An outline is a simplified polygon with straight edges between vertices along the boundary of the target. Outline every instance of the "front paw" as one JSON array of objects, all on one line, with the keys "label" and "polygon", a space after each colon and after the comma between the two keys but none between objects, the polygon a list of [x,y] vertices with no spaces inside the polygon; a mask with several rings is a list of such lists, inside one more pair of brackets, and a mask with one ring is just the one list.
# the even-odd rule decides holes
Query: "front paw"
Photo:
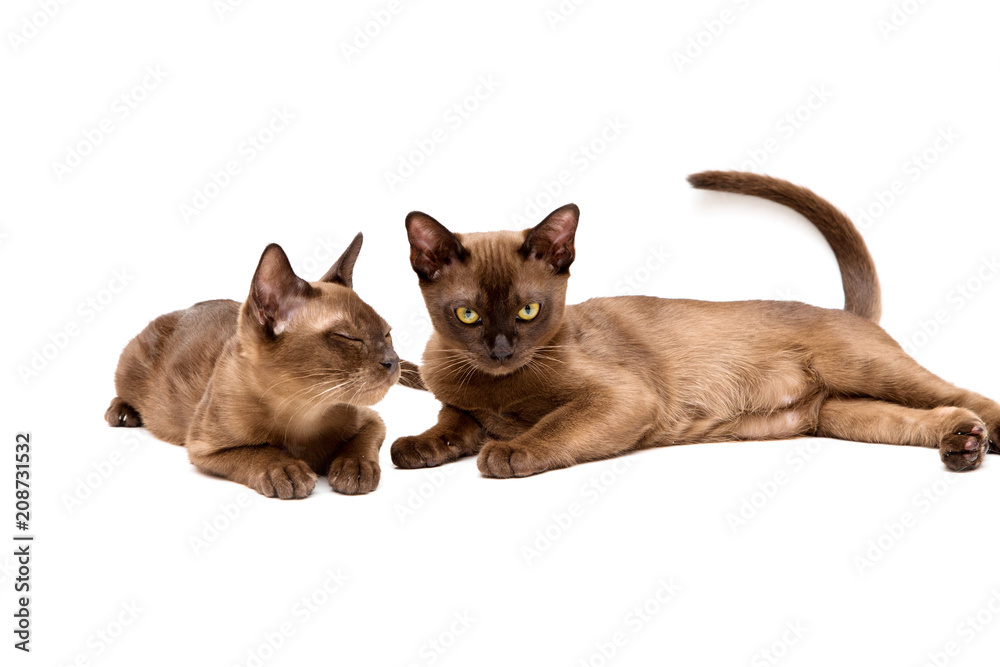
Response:
[{"label": "front paw", "polygon": [[393,442],[390,451],[392,461],[398,468],[410,469],[434,467],[457,460],[464,455],[462,448],[452,443],[448,438],[440,436],[430,436],[425,434],[400,438]]},{"label": "front paw", "polygon": [[486,444],[480,452],[478,459],[478,467],[483,476],[495,478],[507,478],[528,476],[566,466],[554,458],[522,445],[501,441],[493,441]]},{"label": "front paw", "polygon": [[990,440],[985,424],[974,414],[965,410],[959,410],[955,414],[946,428],[939,447],[941,458],[947,468],[953,471],[973,470],[979,467],[990,448]]},{"label": "front paw", "polygon": [[377,461],[365,458],[337,457],[330,465],[328,471],[328,480],[332,488],[336,492],[348,495],[356,495],[365,494],[375,490],[380,482],[380,468]]},{"label": "front paw", "polygon": [[315,487],[317,476],[304,462],[296,459],[270,462],[265,469],[253,473],[246,485],[264,496],[285,499],[300,499],[309,496]]}]

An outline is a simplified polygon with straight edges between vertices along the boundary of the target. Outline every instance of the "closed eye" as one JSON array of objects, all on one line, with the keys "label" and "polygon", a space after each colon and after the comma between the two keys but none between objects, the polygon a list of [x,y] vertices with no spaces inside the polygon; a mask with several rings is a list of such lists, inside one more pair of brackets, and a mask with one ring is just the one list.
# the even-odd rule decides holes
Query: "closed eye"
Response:
[{"label": "closed eye", "polygon": [[355,337],[344,333],[334,331],[329,333],[339,338],[355,342],[361,342],[361,339]]}]

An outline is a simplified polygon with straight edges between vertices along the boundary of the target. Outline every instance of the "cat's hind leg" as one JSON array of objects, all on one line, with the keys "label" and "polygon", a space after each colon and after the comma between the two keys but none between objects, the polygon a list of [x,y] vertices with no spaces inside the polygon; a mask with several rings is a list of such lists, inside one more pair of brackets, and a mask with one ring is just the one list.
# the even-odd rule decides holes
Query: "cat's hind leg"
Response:
[{"label": "cat's hind leg", "polygon": [[141,427],[143,424],[141,417],[137,410],[122,399],[116,396],[111,402],[105,414],[105,419],[110,426],[115,427]]},{"label": "cat's hind leg", "polygon": [[811,361],[831,394],[846,397],[868,398],[917,409],[929,411],[939,408],[962,408],[975,414],[986,427],[985,441],[992,445],[992,450],[1000,454],[1000,404],[981,395],[955,386],[933,374],[908,355],[883,330],[875,328],[863,331],[859,325],[854,338],[841,338],[836,344],[820,347]]},{"label": "cat's hind leg", "polygon": [[832,398],[825,401],[820,409],[816,435],[854,441],[939,448],[942,460],[948,469],[955,471],[971,470],[980,466],[989,448],[986,423],[974,412],[960,407],[939,407],[931,409],[912,408],[890,402],[870,399]]}]

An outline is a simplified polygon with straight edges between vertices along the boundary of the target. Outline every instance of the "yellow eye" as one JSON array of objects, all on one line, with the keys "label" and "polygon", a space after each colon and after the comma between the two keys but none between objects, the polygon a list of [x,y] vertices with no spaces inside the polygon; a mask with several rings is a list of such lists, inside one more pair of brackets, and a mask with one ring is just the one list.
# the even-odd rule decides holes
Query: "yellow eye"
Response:
[{"label": "yellow eye", "polygon": [[529,303],[520,309],[517,315],[518,319],[526,321],[534,319],[538,314],[540,310],[540,304],[536,303]]},{"label": "yellow eye", "polygon": [[476,311],[466,307],[460,307],[456,309],[456,315],[460,321],[466,324],[474,324],[479,321],[480,317]]}]

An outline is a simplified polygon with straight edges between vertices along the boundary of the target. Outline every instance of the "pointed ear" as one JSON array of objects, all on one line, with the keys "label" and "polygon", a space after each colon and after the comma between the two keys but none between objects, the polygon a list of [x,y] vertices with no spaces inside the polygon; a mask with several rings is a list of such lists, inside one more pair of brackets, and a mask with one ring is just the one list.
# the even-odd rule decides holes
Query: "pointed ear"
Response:
[{"label": "pointed ear", "polygon": [[407,215],[405,224],[411,249],[410,254],[411,266],[422,280],[432,281],[438,278],[443,270],[454,262],[463,261],[468,254],[457,237],[432,217],[415,210]]},{"label": "pointed ear", "polygon": [[324,282],[337,283],[349,288],[353,287],[352,281],[354,266],[357,260],[363,241],[363,235],[359,232],[344,252],[328,271],[319,281]]},{"label": "pointed ear", "polygon": [[285,253],[278,244],[270,244],[263,252],[252,281],[249,299],[249,304],[257,322],[270,334],[275,335],[280,334],[285,328],[294,311],[305,302],[312,289],[308,283],[295,274]]},{"label": "pointed ear", "polygon": [[540,223],[529,231],[520,251],[525,258],[547,262],[558,273],[567,272],[575,257],[574,239],[579,217],[579,208],[574,204],[568,204],[552,212]]}]

